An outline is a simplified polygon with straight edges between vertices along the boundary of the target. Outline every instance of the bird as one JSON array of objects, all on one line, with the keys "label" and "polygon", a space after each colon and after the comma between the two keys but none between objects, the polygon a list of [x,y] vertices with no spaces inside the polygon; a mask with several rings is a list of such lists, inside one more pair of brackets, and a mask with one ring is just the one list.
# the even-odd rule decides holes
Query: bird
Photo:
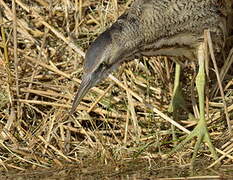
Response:
[{"label": "bird", "polygon": [[200,116],[196,126],[193,130],[173,151],[177,151],[187,142],[194,137],[197,137],[197,142],[194,149],[192,160],[192,165],[195,160],[195,157],[200,146],[201,142],[206,142],[212,155],[216,160],[217,154],[210,138],[206,123],[204,105],[205,67],[205,54],[206,50],[204,33],[207,29],[211,36],[215,53],[220,53],[224,46],[226,35],[226,18],[221,11],[221,6],[218,1],[214,0],[135,0],[127,10],[107,29],[96,38],[91,44],[86,53],[84,64],[84,71],[81,83],[74,99],[70,114],[73,114],[83,98],[88,92],[93,87],[98,83],[103,80],[111,73],[117,69],[121,64],[144,56],[150,57],[155,56],[184,57],[191,61],[196,62],[199,66],[198,73],[196,77],[196,84],[198,95]]}]

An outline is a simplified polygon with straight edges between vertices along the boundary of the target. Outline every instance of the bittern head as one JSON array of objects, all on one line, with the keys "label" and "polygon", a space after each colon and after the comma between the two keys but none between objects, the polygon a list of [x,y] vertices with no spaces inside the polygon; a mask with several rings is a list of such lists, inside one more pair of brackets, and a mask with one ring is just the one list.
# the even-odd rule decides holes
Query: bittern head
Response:
[{"label": "bittern head", "polygon": [[107,30],[98,37],[91,45],[87,51],[85,58],[84,67],[84,72],[80,86],[76,95],[75,96],[72,107],[72,108],[70,112],[72,115],[73,113],[79,104],[82,99],[88,91],[100,81],[107,77],[111,72],[119,66],[122,61],[121,60],[123,53],[123,49],[125,48],[120,47],[118,43],[113,40],[113,35],[112,31],[108,30]]}]

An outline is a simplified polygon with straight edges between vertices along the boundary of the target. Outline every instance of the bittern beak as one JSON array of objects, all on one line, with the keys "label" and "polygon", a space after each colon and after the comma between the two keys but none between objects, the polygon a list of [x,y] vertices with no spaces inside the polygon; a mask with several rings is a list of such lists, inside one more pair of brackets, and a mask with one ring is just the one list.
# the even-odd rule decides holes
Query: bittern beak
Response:
[{"label": "bittern beak", "polygon": [[80,103],[82,99],[92,87],[96,85],[96,84],[99,80],[98,75],[94,75],[96,74],[94,73],[90,74],[85,74],[83,77],[82,81],[78,90],[75,96],[72,107],[70,113],[72,115],[76,109],[77,107]]}]

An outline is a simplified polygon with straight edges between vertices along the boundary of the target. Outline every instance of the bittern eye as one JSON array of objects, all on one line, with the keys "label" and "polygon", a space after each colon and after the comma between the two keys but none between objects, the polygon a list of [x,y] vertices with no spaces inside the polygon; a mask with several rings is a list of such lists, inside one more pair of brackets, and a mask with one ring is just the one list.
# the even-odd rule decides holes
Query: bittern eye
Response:
[{"label": "bittern eye", "polygon": [[101,68],[106,69],[108,66],[109,65],[105,62],[102,62],[100,65]]}]

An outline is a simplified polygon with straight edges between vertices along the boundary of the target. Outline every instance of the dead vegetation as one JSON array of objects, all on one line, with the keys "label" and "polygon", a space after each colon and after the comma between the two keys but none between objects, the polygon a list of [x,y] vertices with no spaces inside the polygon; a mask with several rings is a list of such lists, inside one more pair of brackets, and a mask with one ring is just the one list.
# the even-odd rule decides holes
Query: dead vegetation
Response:
[{"label": "dead vegetation", "polygon": [[[196,121],[188,121],[187,112],[179,112],[179,116],[175,122],[167,111],[171,96],[174,76],[174,62],[167,57],[145,58],[125,64],[112,76],[107,80],[91,90],[78,108],[74,118],[69,117],[68,113],[71,107],[72,99],[80,82],[82,74],[82,67],[84,52],[97,35],[106,29],[130,4],[130,0],[113,0],[105,1],[83,0],[70,1],[24,0],[6,1],[0,0],[0,23],[1,27],[0,50],[0,141],[0,169],[5,171],[16,170],[24,171],[30,169],[64,168],[68,166],[79,167],[87,162],[99,163],[104,165],[113,164],[120,169],[126,161],[142,160],[149,170],[157,170],[167,167],[188,166],[192,155],[193,144],[187,145],[183,150],[170,157],[166,155],[185,134],[194,127]],[[223,100],[215,87],[217,81],[212,66],[210,70],[212,75],[208,85],[209,89],[208,108],[208,127],[214,144],[218,150],[219,160],[223,166],[232,165],[233,155],[233,143],[228,131]],[[222,80],[227,108],[228,116],[232,123],[233,115],[233,48],[226,56],[226,63],[219,63],[220,72],[225,72]],[[183,70],[182,83],[187,105],[191,112],[196,108],[195,93],[193,87],[194,65],[188,62]],[[203,145],[199,158],[201,161],[198,166],[206,166],[217,163],[208,156]],[[174,125],[180,127],[174,129]]]}]

